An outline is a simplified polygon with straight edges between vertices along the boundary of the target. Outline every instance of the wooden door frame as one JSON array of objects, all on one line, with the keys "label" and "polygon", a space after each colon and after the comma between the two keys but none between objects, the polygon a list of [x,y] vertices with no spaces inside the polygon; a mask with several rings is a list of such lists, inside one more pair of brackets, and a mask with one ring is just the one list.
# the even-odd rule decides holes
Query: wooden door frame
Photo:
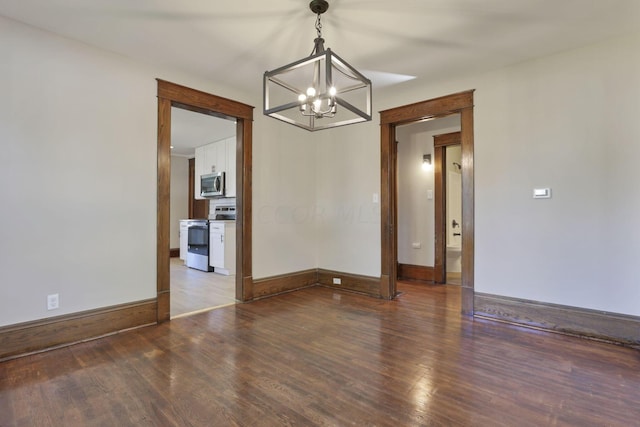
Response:
[{"label": "wooden door frame", "polygon": [[157,79],[158,115],[157,167],[157,322],[163,322],[170,319],[170,271],[169,256],[170,226],[171,124],[171,107],[176,107],[213,116],[236,120],[236,172],[237,192],[236,201],[237,205],[236,236],[236,299],[243,301],[252,300],[252,128],[254,107],[159,79]]},{"label": "wooden door frame", "polygon": [[461,145],[461,131],[437,135],[433,136],[434,154],[434,229],[434,282],[439,283],[446,283],[446,224],[445,220],[446,216],[446,192],[447,178],[445,174],[446,170],[446,147],[450,146]]},{"label": "wooden door frame", "polygon": [[460,114],[462,165],[462,280],[461,305],[462,314],[473,315],[474,286],[474,169],[473,158],[474,152],[473,119],[473,90],[471,90],[387,110],[380,111],[381,143],[381,265],[380,295],[387,300],[396,296],[397,265],[397,169],[395,140],[396,126],[403,125],[455,114]]}]

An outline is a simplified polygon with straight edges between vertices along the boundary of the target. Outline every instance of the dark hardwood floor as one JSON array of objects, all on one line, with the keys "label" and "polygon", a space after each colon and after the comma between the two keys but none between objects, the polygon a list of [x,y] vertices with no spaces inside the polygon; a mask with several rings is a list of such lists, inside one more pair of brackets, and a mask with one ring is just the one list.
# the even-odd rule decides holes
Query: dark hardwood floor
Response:
[{"label": "dark hardwood floor", "polygon": [[392,302],[320,287],[311,288],[246,304],[239,304],[65,348],[0,363],[0,426],[280,426],[284,425],[365,426],[631,426],[640,424],[640,354],[638,350],[460,316],[460,287],[400,284],[401,295]]}]

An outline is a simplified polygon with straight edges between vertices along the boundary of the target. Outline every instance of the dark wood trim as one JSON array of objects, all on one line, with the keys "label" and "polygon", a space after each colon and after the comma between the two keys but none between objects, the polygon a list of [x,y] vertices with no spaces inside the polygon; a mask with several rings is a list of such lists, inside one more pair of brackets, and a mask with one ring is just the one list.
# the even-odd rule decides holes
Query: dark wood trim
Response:
[{"label": "dark wood trim", "polygon": [[209,200],[195,199],[195,181],[196,177],[195,168],[195,158],[189,158],[189,179],[188,187],[189,195],[188,218],[193,219],[208,218],[209,214]]},{"label": "dark wood trim", "polygon": [[[372,277],[341,272],[321,269],[311,269],[308,270],[280,275],[259,279],[253,281],[253,299],[263,298],[301,289],[311,286],[318,285],[349,291],[362,293],[376,297],[383,297],[379,292],[381,285],[381,279]],[[341,285],[333,285],[333,278],[341,278]]]},{"label": "dark wood trim", "polygon": [[171,106],[177,107],[221,117],[236,119],[237,126],[236,141],[237,216],[236,239],[236,253],[238,257],[236,264],[236,299],[243,301],[252,300],[252,275],[251,270],[252,262],[251,239],[252,197],[251,177],[252,165],[252,133],[253,107],[242,103],[158,79],[158,208],[157,279],[158,301],[158,322],[170,320],[169,243],[169,202]]},{"label": "dark wood trim", "polygon": [[398,263],[398,280],[408,280],[423,281],[433,283],[435,280],[435,268],[433,267]]},{"label": "dark wood trim", "polygon": [[475,201],[474,190],[474,132],[473,109],[473,99],[469,107],[460,111],[461,119],[461,149],[462,163],[461,167],[462,181],[462,220],[461,229],[462,263],[461,267],[462,281],[462,295],[461,308],[463,314],[471,316],[474,312],[473,304],[474,284],[475,241],[474,220]]},{"label": "dark wood trim", "polygon": [[438,117],[442,117],[453,114],[458,113],[462,110],[473,106],[473,90],[470,90],[436,98],[386,110],[380,112],[380,125],[393,125],[406,124]]},{"label": "dark wood trim", "polygon": [[171,103],[169,99],[158,98],[158,136],[157,159],[157,283],[158,312],[156,321],[161,322],[170,319],[169,295],[170,289],[170,257],[169,253],[170,241],[170,212],[171,150]]},{"label": "dark wood trim", "polygon": [[381,215],[381,277],[379,294],[386,299],[392,299],[396,296],[397,264],[397,233],[394,228],[397,222],[397,190],[396,186],[397,174],[397,142],[395,136],[395,126],[390,124],[381,126],[381,185],[380,189]]},{"label": "dark wood trim", "polygon": [[177,107],[206,114],[230,118],[242,119],[252,121],[254,107],[237,101],[210,94],[205,92],[163,80],[157,78],[158,84],[158,97],[160,98],[172,100]]},{"label": "dark wood trim", "polygon": [[188,218],[190,219],[194,218],[194,204],[195,196],[194,198],[195,188],[195,158],[189,158],[188,161],[188,192],[189,196],[188,211]]},{"label": "dark wood trim", "polygon": [[236,150],[236,179],[238,184],[236,196],[237,204],[236,208],[238,213],[236,224],[237,241],[236,248],[236,299],[243,301],[251,301],[254,297],[252,271],[252,148],[252,128],[253,122],[249,120],[238,120],[236,132],[237,137]]},{"label": "dark wood trim", "polygon": [[458,132],[453,132],[445,134],[434,135],[434,147],[442,147],[454,145],[461,145],[461,134],[458,130]]},{"label": "dark wood trim", "polygon": [[155,299],[152,299],[109,307],[91,310],[34,321],[0,327],[0,361],[32,353],[69,345],[130,329],[155,324],[157,308]]},{"label": "dark wood trim", "polygon": [[446,282],[446,218],[446,178],[444,173],[446,161],[446,151],[445,147],[439,146],[435,146],[435,137],[434,140],[434,156],[433,160],[434,168],[434,280],[437,284]]},{"label": "dark wood trim", "polygon": [[178,258],[180,255],[180,248],[170,248],[170,252],[169,250],[170,256],[172,258]]},{"label": "dark wood trim", "polygon": [[316,268],[304,271],[296,272],[255,280],[253,283],[253,298],[257,299],[297,290],[318,284],[318,272]]},{"label": "dark wood trim", "polygon": [[640,317],[541,302],[481,293],[476,293],[474,302],[475,316],[556,332],[613,342],[640,348]]},{"label": "dark wood trim", "polygon": [[446,283],[446,232],[447,228],[446,219],[446,184],[447,186],[446,167],[447,160],[446,153],[446,146],[461,145],[461,132],[451,132],[453,133],[442,134],[434,136],[434,207],[435,214],[434,223],[434,259],[434,281],[437,283]]},{"label": "dark wood trim", "polygon": [[474,259],[474,195],[473,148],[474,144],[473,129],[473,90],[471,90],[387,110],[380,111],[381,135],[381,266],[380,294],[385,298],[395,296],[396,292],[397,268],[397,201],[395,139],[395,130],[398,125],[412,123],[453,114],[460,114],[461,126],[462,174],[462,252],[463,256],[462,269],[462,313],[469,315],[473,314]]},{"label": "dark wood trim", "polygon": [[[372,296],[381,298],[390,299],[380,293],[381,288],[381,279],[373,277],[340,272],[330,270],[318,269],[318,284],[328,287],[362,293]],[[333,278],[339,278],[341,281],[341,285],[333,284]]]}]

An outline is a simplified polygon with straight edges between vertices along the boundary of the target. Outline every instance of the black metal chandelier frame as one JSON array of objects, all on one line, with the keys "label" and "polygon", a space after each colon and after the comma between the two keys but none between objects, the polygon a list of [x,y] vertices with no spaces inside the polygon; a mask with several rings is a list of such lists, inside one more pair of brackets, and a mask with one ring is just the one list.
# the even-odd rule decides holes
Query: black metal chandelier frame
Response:
[{"label": "black metal chandelier frame", "polygon": [[[332,128],[371,120],[372,115],[371,108],[371,81],[328,48],[324,49],[324,40],[321,33],[321,15],[330,7],[325,0],[312,0],[308,7],[317,15],[316,22],[317,37],[314,41],[314,48],[310,56],[273,70],[265,72],[263,82],[264,114],[310,131]],[[305,67],[312,67],[313,80],[302,82],[289,77]],[[280,95],[277,101],[276,92]]]}]

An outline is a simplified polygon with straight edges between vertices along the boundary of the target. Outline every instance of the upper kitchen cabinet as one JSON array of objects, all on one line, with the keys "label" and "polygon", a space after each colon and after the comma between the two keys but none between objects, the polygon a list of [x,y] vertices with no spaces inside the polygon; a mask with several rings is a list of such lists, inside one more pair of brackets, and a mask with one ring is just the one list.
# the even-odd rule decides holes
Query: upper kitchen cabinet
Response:
[{"label": "upper kitchen cabinet", "polygon": [[195,154],[194,177],[194,199],[205,199],[201,195],[201,185],[200,176],[202,175],[205,168],[204,161],[205,163],[205,157],[204,153],[205,149],[205,146],[195,147]]},{"label": "upper kitchen cabinet", "polygon": [[225,139],[226,151],[226,168],[225,173],[226,187],[226,191],[225,193],[226,197],[236,197],[236,136]]},{"label": "upper kitchen cabinet", "polygon": [[236,138],[234,136],[229,138],[208,144],[195,149],[195,174],[194,197],[197,199],[205,199],[201,195],[200,180],[200,176],[216,172],[225,172],[225,197],[236,197]]}]

